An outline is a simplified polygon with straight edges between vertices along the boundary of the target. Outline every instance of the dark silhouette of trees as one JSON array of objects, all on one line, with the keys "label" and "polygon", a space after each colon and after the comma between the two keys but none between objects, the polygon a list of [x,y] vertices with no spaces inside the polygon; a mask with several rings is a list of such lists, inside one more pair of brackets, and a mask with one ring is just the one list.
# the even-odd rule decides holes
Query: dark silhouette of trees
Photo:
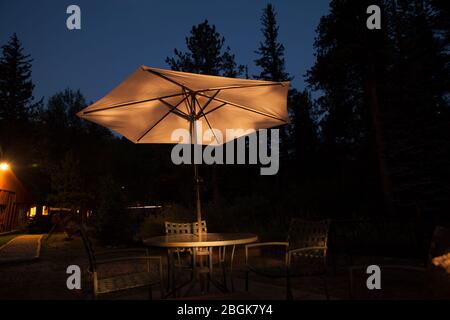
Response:
[{"label": "dark silhouette of trees", "polygon": [[[444,142],[444,127],[445,119],[443,110],[448,110],[448,99],[446,102],[446,65],[438,34],[432,29],[433,9],[423,1],[358,1],[349,0],[330,2],[330,13],[321,19],[315,44],[317,63],[308,71],[308,83],[321,95],[317,100],[317,105],[323,115],[320,127],[324,151],[334,168],[334,179],[344,188],[342,177],[349,177],[354,174],[343,169],[350,163],[355,163],[354,170],[360,167],[365,177],[359,182],[373,205],[378,214],[409,209],[409,215],[415,206],[432,208],[430,201],[436,201],[445,190],[442,175],[444,170],[443,150],[448,149],[448,142]],[[363,14],[370,4],[378,4],[382,10],[382,30],[368,30],[365,26],[367,15]]]},{"label": "dark silhouette of trees", "polygon": [[319,141],[317,135],[317,129],[311,113],[313,108],[313,102],[310,93],[306,90],[300,92],[296,90],[292,90],[289,99],[289,103],[292,113],[292,121],[289,132],[290,140],[292,144],[289,146],[293,154],[294,166],[298,169],[305,168],[308,172],[313,164],[315,155],[317,154]]},{"label": "dark silhouette of trees", "polygon": [[31,163],[35,151],[33,140],[35,129],[33,121],[37,111],[41,106],[41,101],[34,101],[33,94],[34,85],[31,79],[31,64],[32,60],[30,55],[25,54],[21,43],[16,34],[13,34],[4,46],[3,44],[0,59],[0,144],[3,151],[3,157],[19,166]]},{"label": "dark silhouette of trees", "polygon": [[32,60],[30,56],[25,54],[21,43],[15,33],[11,37],[8,43],[2,46],[2,55],[0,59],[0,117],[1,121],[26,121],[33,117],[37,108],[41,102],[34,102],[33,92],[34,85],[31,79],[31,66]]},{"label": "dark silhouette of trees", "polygon": [[[261,69],[260,74],[255,76],[256,79],[281,82],[282,81],[288,81],[292,79],[285,69],[284,46],[279,42],[278,37],[279,27],[276,20],[276,13],[272,4],[269,4],[264,8],[261,20],[262,26],[261,31],[263,35],[263,41],[259,43],[259,47],[255,52],[259,57],[255,60],[255,64]],[[285,161],[288,156],[288,134],[285,127],[283,127],[279,129],[280,131],[280,150],[281,156]]]},{"label": "dark silhouette of trees", "polygon": [[224,50],[225,39],[216,30],[215,26],[209,24],[208,20],[192,27],[190,34],[186,39],[187,53],[174,48],[174,57],[167,57],[166,62],[173,70],[211,75],[220,75],[234,77],[241,75],[244,71],[244,67],[236,64],[235,60],[235,56],[228,47]]},{"label": "dark silhouette of trees", "polygon": [[[204,22],[192,27],[190,34],[186,39],[187,52],[183,52],[177,49],[174,49],[175,56],[171,58],[166,58],[166,61],[173,70],[203,74],[212,75],[219,75],[229,77],[238,77],[244,73],[245,67],[236,63],[235,55],[228,46],[224,49],[225,38],[216,31],[214,24],[212,27],[206,19]],[[212,187],[212,198],[215,203],[219,203],[221,198],[219,190],[219,184],[222,179],[219,175],[217,165],[212,165],[210,172],[210,179]],[[202,168],[203,176],[207,176],[206,172],[208,168]]]},{"label": "dark silhouette of trees", "polygon": [[260,57],[254,61],[256,66],[260,67],[261,71],[259,75],[255,76],[256,79],[271,81],[287,81],[292,79],[285,70],[284,46],[279,42],[278,37],[279,28],[277,24],[275,10],[272,4],[268,4],[264,10],[261,20],[262,26],[261,32],[262,31],[264,38],[255,53]]},{"label": "dark silhouette of trees", "polygon": [[[204,205],[211,223],[228,224],[235,231],[244,231],[251,221],[261,221],[259,231],[271,229],[275,221],[277,230],[288,224],[291,216],[361,217],[366,216],[378,217],[388,213],[398,216],[420,213],[431,220],[448,220],[450,173],[450,59],[449,2],[444,0],[407,1],[403,0],[332,0],[330,4],[330,12],[321,19],[314,44],[316,62],[307,73],[308,88],[290,89],[288,104],[292,124],[282,127],[282,161],[279,175],[275,177],[260,177],[255,166],[201,167],[204,182],[202,198],[211,202]],[[174,166],[170,160],[170,145],[136,145],[93,123],[81,121],[75,114],[88,104],[81,92],[68,89],[49,98],[46,105],[34,100],[31,76],[32,57],[25,54],[17,36],[13,35],[7,44],[2,47],[0,62],[0,148],[2,155],[15,164],[15,170],[33,192],[36,202],[53,205],[88,208],[98,212],[98,232],[105,239],[111,239],[111,234],[122,232],[114,226],[129,224],[121,215],[125,206],[131,204],[177,203],[187,206],[192,205],[193,171],[192,166]],[[174,70],[204,74],[249,78],[248,68],[241,65],[216,28],[206,20],[192,28],[186,39],[186,50],[175,49],[172,57],[166,57],[166,63]],[[274,6],[268,4],[262,14],[262,40],[256,51],[257,80],[284,81],[292,79],[286,67],[284,46],[279,39],[279,27]],[[382,10],[382,30],[366,29],[367,6],[378,4]]]}]

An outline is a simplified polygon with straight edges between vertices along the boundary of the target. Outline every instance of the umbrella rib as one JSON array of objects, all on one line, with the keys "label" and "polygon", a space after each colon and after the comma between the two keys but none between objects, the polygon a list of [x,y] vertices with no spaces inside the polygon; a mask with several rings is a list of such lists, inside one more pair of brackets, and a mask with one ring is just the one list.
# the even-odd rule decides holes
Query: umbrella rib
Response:
[{"label": "umbrella rib", "polygon": [[173,110],[174,113],[179,116],[185,119],[188,119],[188,115],[186,113],[179,109],[177,109],[180,104],[186,99],[184,98],[175,106],[171,104],[161,98],[161,99],[158,100],[170,108],[174,108],[175,107],[175,110]]},{"label": "umbrella rib", "polygon": [[185,85],[164,75],[158,72],[151,69],[144,69],[144,70],[154,74],[160,77],[165,80],[177,85],[187,90],[188,91],[194,91]]},{"label": "umbrella rib", "polygon": [[205,92],[219,90],[239,89],[249,88],[254,87],[273,86],[275,86],[279,85],[284,86],[284,84],[282,83],[263,83],[265,84],[246,85],[240,85],[228,86],[211,88],[200,90],[195,91],[199,93]]},{"label": "umbrella rib", "polygon": [[[205,114],[203,111],[204,110],[201,107],[199,112],[203,114],[203,116],[205,119],[211,131],[212,132],[217,143],[218,145],[219,143],[219,142],[215,133],[211,125],[210,124],[210,123]],[[200,105],[200,104],[197,99],[195,99],[198,104]],[[218,94],[220,90],[216,93],[216,95]],[[211,98],[209,102],[213,100]]]},{"label": "umbrella rib", "polygon": [[138,142],[144,138],[148,133],[162,121],[180,105],[186,98],[186,97],[184,98],[174,106],[160,119],[145,132],[137,141]]},{"label": "umbrella rib", "polygon": [[[228,104],[226,103],[222,103],[222,104],[212,109],[205,113],[203,113],[203,116],[205,116],[212,112],[217,110],[218,109],[222,108],[224,106]],[[200,116],[198,116],[197,119],[202,117]]]},{"label": "umbrella rib", "polygon": [[138,101],[129,102],[111,106],[103,108],[88,111],[84,111],[83,114],[88,114],[102,111],[109,110],[111,109],[124,107],[141,103],[149,102],[167,98],[175,97],[183,94],[178,94],[169,95],[165,96],[156,98],[147,99]]},{"label": "umbrella rib", "polygon": [[[210,97],[206,104],[202,107],[201,106],[200,109],[199,113],[203,113],[204,115],[204,111],[208,106],[220,92],[221,91],[220,89],[211,97]],[[199,105],[200,106],[200,104],[197,99],[197,102]],[[198,115],[199,114],[195,115],[198,116]]]},{"label": "umbrella rib", "polygon": [[192,114],[192,108],[190,104],[189,103],[188,99],[189,95],[185,88],[183,88],[183,93],[185,96],[186,97],[185,104],[186,110],[190,113],[188,114]]},{"label": "umbrella rib", "polygon": [[[253,109],[246,106],[245,106],[227,101],[219,98],[214,98],[214,100],[236,107],[244,110],[258,114],[277,120],[287,123],[286,120],[282,119],[272,115],[259,111]],[[198,93],[199,95],[210,98],[209,96],[202,93]]]}]

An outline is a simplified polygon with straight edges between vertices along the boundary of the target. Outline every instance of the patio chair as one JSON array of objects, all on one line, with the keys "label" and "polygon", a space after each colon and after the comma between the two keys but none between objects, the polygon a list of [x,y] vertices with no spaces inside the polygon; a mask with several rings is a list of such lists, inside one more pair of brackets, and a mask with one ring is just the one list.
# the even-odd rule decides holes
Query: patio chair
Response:
[{"label": "patio chair", "polygon": [[[198,222],[192,223],[180,223],[165,221],[165,229],[166,235],[181,234],[198,234]],[[182,257],[181,253],[185,252],[192,253],[192,249],[180,248],[169,248],[168,251],[169,257],[176,253],[177,259],[177,263],[174,264],[175,267],[183,267],[187,266],[182,262]],[[202,232],[207,233],[206,221],[202,221],[201,224],[202,228]]]},{"label": "patio chair", "polygon": [[[299,219],[293,219],[289,229],[288,237],[286,242],[273,242],[250,244],[245,246],[246,275],[245,286],[247,292],[249,289],[249,276],[251,272],[261,276],[276,279],[286,279],[286,296],[288,300],[293,299],[291,282],[291,278],[295,277],[316,276],[321,276],[323,280],[323,285],[326,298],[329,299],[327,283],[327,245],[330,223],[328,220],[320,221],[307,221]],[[258,255],[249,255],[249,252],[254,252],[259,251]]]},{"label": "patio chair", "polygon": [[[192,232],[192,225],[189,223],[179,223],[166,221],[165,224],[165,231],[166,235],[183,234],[191,234]],[[181,253],[188,251],[184,248],[168,248],[168,254],[171,258],[173,254],[176,254],[177,258],[177,263],[173,266],[179,267],[183,267]]]},{"label": "patio chair", "polygon": [[[199,255],[203,256],[210,255],[212,248],[197,248],[196,252],[197,256]],[[193,234],[199,234],[199,223],[197,222],[195,222],[191,224]],[[207,227],[206,222],[207,221],[203,220],[201,222],[201,229],[202,233],[207,233]]]},{"label": "patio chair", "polygon": [[[195,248],[194,251],[190,248],[168,248],[169,266],[169,270],[168,275],[169,279],[168,284],[169,288],[171,287],[174,293],[176,290],[175,280],[176,274],[175,269],[187,270],[191,272],[191,280],[195,275],[192,273],[193,269],[193,264],[197,262],[199,257],[208,256],[208,262],[207,266],[202,265],[202,267],[197,269],[199,272],[208,273],[212,272],[212,248]],[[165,224],[166,235],[177,234],[199,234],[199,226],[198,222],[188,223],[181,223],[166,221]],[[206,221],[202,220],[201,223],[201,229],[203,233],[207,233],[207,226]],[[174,261],[174,256],[176,256],[176,261]],[[187,258],[185,253],[187,253],[188,259]]]},{"label": "patio chair", "polygon": [[[162,262],[160,256],[149,256],[147,249],[128,249],[110,250],[99,252],[94,252],[93,248],[85,227],[80,227],[80,231],[83,242],[89,261],[89,267],[88,271],[93,280],[93,295],[96,300],[99,295],[109,293],[136,288],[148,286],[149,299],[153,299],[152,290],[152,286],[159,285],[161,292],[161,298],[164,299],[164,290],[162,276]],[[144,270],[134,270],[134,272],[127,272],[116,275],[109,275],[105,277],[100,277],[100,270],[102,266],[108,266],[104,273],[110,272],[116,267],[120,267],[120,263],[123,267],[126,262],[134,262],[132,268],[138,267],[136,262],[142,262]]]}]

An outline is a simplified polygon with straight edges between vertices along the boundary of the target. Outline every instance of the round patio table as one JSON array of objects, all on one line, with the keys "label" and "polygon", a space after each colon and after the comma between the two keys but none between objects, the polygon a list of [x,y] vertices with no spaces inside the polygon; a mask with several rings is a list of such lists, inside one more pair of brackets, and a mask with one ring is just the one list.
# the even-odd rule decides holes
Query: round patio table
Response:
[{"label": "round patio table", "polygon": [[[230,265],[230,275],[232,288],[234,289],[233,280],[231,275],[235,249],[235,245],[243,245],[252,243],[258,241],[258,237],[256,235],[247,233],[202,233],[200,236],[195,234],[177,234],[161,236],[144,239],[144,244],[148,246],[168,248],[210,248],[210,266],[208,269],[208,274],[207,281],[213,283],[219,290],[227,292],[228,290],[226,284],[225,271],[223,269],[224,275],[223,284],[221,284],[212,279],[211,275],[212,269],[212,247],[219,247],[219,258],[224,269],[225,257],[220,258],[221,247],[225,253],[225,247],[232,246],[232,249]],[[173,288],[172,292],[167,295],[176,294],[177,290],[188,285],[191,285],[184,295],[186,296],[195,285],[196,279],[200,282],[200,277],[194,277],[193,279],[180,286],[179,288]],[[192,250],[194,259],[193,266],[193,274],[196,275],[198,267],[197,264],[196,250]],[[204,271],[202,258],[200,255],[200,267]],[[168,251],[168,261],[170,267],[170,254]]]},{"label": "round patio table", "polygon": [[193,234],[178,234],[162,236],[145,239],[144,243],[149,246],[163,247],[168,248],[178,248],[213,247],[219,247],[248,244],[255,242],[259,239],[255,234],[239,233],[203,233],[201,236]]}]

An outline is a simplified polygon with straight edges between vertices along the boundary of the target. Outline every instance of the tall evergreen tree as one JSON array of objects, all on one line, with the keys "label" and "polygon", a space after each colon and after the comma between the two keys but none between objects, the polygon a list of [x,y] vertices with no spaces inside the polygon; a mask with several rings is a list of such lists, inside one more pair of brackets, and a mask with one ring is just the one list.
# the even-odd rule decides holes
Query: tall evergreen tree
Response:
[{"label": "tall evergreen tree", "polygon": [[34,114],[36,107],[40,104],[34,102],[33,92],[34,86],[31,79],[31,64],[32,60],[30,56],[25,54],[21,43],[14,32],[7,44],[2,47],[2,55],[0,59],[0,120],[11,121],[20,121],[29,120]]},{"label": "tall evergreen tree", "polygon": [[[284,54],[285,48],[278,40],[279,28],[276,19],[276,13],[272,4],[269,4],[264,8],[261,20],[262,26],[261,30],[264,38],[255,52],[259,57],[255,61],[256,66],[261,68],[260,74],[255,76],[256,79],[271,81],[288,81],[292,79],[289,74],[285,70],[285,61]],[[286,127],[282,127],[280,130],[280,149],[281,157],[285,160],[288,156],[288,135]]]},{"label": "tall evergreen tree", "polygon": [[236,78],[243,74],[245,70],[245,66],[241,65],[237,65],[237,64],[235,60],[235,54],[232,53],[230,48],[228,46],[222,56],[222,75],[226,77],[235,78]]},{"label": "tall evergreen tree", "polygon": [[[445,48],[445,25],[440,24],[435,15],[436,11],[424,1],[402,1],[393,2],[391,6],[392,14],[395,18],[391,36],[394,43],[394,58],[386,88],[383,112],[386,120],[388,161],[391,171],[392,179],[396,186],[398,202],[404,206],[415,206],[429,211],[436,210],[431,208],[450,204],[445,195],[448,191],[448,186],[450,147],[448,140],[449,124],[448,109],[449,75],[448,52]],[[413,198],[407,196],[415,193]]]},{"label": "tall evergreen tree", "polygon": [[[395,200],[396,205],[416,202],[425,195],[420,189],[422,182],[429,181],[434,174],[443,176],[442,165],[438,165],[442,156],[429,156],[449,144],[440,139],[442,108],[445,92],[443,84],[445,65],[431,23],[432,14],[424,1],[383,0],[377,1],[336,0],[330,3],[330,13],[321,19],[315,44],[317,61],[308,73],[308,81],[313,88],[322,94],[317,103],[324,113],[321,128],[329,159],[337,164],[343,161],[357,161],[365,170],[365,175],[370,178],[373,172],[378,179],[385,201],[384,209],[389,209],[389,200]],[[382,30],[368,30],[365,26],[367,17],[365,13],[368,6],[376,3],[382,10]],[[366,194],[370,195],[372,182],[366,178]],[[342,167],[336,166],[336,173],[343,171]],[[440,140],[441,148],[436,147],[436,139]],[[429,170],[438,167],[442,169]]]},{"label": "tall evergreen tree", "polygon": [[174,57],[167,57],[166,62],[173,70],[211,75],[220,75],[232,77],[237,77],[243,73],[244,67],[236,64],[235,57],[228,46],[224,51],[225,38],[216,31],[216,27],[209,24],[208,19],[203,22],[191,28],[190,37],[186,37],[186,44],[188,51],[184,52],[174,48]]},{"label": "tall evergreen tree", "polygon": [[290,135],[293,137],[292,141],[293,145],[291,148],[293,149],[295,162],[296,166],[309,170],[313,158],[317,151],[318,142],[317,135],[317,130],[311,113],[313,106],[312,98],[307,90],[300,92],[294,89],[293,88],[289,98],[289,105],[291,106],[292,114],[292,123]]},{"label": "tall evergreen tree", "polygon": [[[229,47],[224,48],[225,40],[216,30],[214,25],[211,26],[207,20],[193,27],[189,35],[186,39],[187,53],[174,48],[175,57],[167,57],[166,61],[173,70],[203,74],[212,75],[219,75],[229,77],[238,77],[244,72],[245,67],[241,65],[237,65],[235,61],[235,56]],[[213,166],[211,172],[211,177],[213,188],[212,194],[214,203],[220,202],[219,181],[217,166]]]},{"label": "tall evergreen tree", "polygon": [[13,34],[7,43],[2,47],[0,59],[0,144],[3,149],[5,157],[17,164],[28,164],[32,163],[36,148],[35,127],[33,121],[37,111],[42,105],[42,101],[34,102],[33,93],[34,86],[31,79],[31,64],[32,60],[29,55],[24,54],[24,50],[16,34]]},{"label": "tall evergreen tree", "polygon": [[283,44],[279,43],[278,36],[279,28],[277,24],[275,10],[272,4],[268,4],[264,10],[261,20],[262,24],[262,31],[264,38],[256,52],[259,58],[255,60],[256,65],[261,68],[261,73],[255,77],[258,79],[272,81],[287,81],[291,79],[289,75],[285,70],[285,62],[284,53],[285,49]]}]

